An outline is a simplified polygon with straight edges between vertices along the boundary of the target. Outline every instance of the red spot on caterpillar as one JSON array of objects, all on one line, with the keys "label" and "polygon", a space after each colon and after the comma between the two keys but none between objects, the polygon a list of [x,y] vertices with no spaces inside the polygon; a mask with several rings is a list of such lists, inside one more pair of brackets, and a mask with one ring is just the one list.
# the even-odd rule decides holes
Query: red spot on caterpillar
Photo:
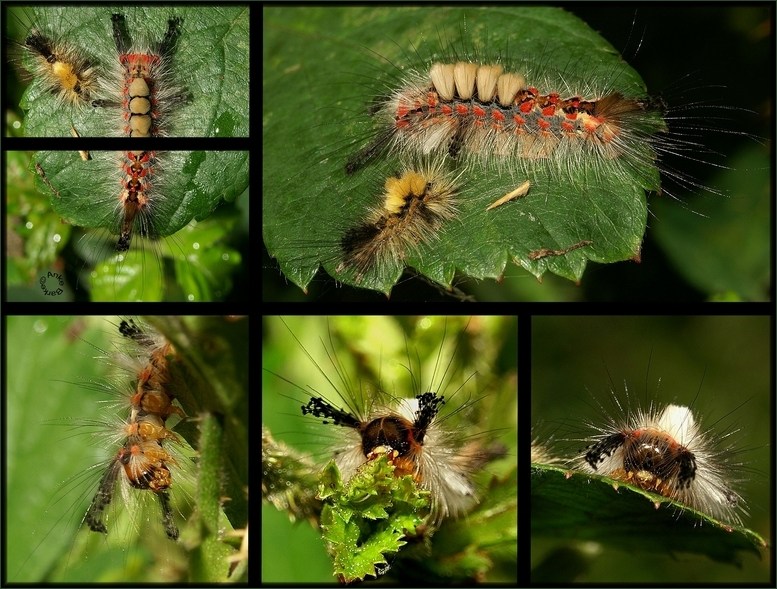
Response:
[{"label": "red spot on caterpillar", "polygon": [[[619,93],[585,97],[570,91],[566,96],[550,89],[543,95],[536,86],[528,86],[523,74],[504,72],[500,66],[486,65],[461,61],[454,64],[434,63],[428,71],[428,77],[420,74],[418,80],[410,79],[403,88],[393,93],[378,111],[391,118],[392,128],[388,134],[383,133],[349,160],[345,168],[349,174],[384,149],[409,150],[419,155],[439,154],[457,157],[459,152],[486,157],[493,155],[502,158],[549,159],[563,156],[558,142],[582,138],[599,149],[602,157],[609,160],[622,156],[626,158],[630,156],[622,142],[612,142],[620,134],[624,119],[633,113],[646,110],[644,101],[625,97]],[[543,140],[543,146],[533,141],[512,141],[512,137],[532,134]],[[481,121],[488,115],[498,124],[486,127]]]},{"label": "red spot on caterpillar", "polygon": [[[128,251],[136,218],[141,215],[147,214],[151,203],[148,194],[151,187],[150,177],[153,173],[154,152],[125,152],[126,161],[122,166],[126,177],[122,180],[122,190],[119,197],[122,210],[122,218],[119,239],[116,246],[118,251]],[[149,231],[148,223],[141,223],[140,231],[141,235],[148,235]]]}]

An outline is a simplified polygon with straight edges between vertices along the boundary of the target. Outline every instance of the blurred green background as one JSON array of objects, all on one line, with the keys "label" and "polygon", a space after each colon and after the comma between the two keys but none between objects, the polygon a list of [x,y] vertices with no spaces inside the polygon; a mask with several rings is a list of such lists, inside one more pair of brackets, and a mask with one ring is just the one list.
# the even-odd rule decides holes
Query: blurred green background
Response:
[{"label": "blurred green background", "polygon": [[[586,444],[578,440],[590,433],[584,422],[601,423],[599,403],[612,414],[611,388],[624,400],[624,379],[628,386],[630,400],[644,406],[652,399],[689,405],[701,420],[701,425],[720,432],[729,427],[740,430],[731,439],[744,451],[739,457],[745,463],[744,482],[738,489],[747,502],[750,516],[743,516],[744,524],[772,542],[771,523],[773,502],[770,490],[773,468],[769,457],[775,434],[770,430],[774,408],[774,390],[769,371],[775,354],[770,345],[770,317],[753,316],[568,317],[534,317],[532,324],[532,413],[533,435],[543,441],[552,436],[551,446],[563,457],[578,454]],[[571,570],[564,565],[576,561],[568,555],[554,563],[560,581],[599,582],[731,582],[767,581],[770,568],[769,551],[762,550],[762,559],[745,554],[743,569],[715,563],[706,558],[681,554],[658,555],[639,552],[639,530],[634,531],[634,544],[618,551],[578,544],[573,547],[587,552],[578,575],[568,579]],[[566,541],[533,540],[531,557],[533,568],[554,551],[571,548]]]}]

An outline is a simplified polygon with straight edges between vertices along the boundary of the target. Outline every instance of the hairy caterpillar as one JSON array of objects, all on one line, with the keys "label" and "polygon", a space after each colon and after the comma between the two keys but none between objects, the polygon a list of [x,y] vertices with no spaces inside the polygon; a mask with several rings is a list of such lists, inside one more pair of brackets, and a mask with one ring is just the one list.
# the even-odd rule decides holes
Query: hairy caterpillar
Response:
[{"label": "hairy caterpillar", "polygon": [[[377,105],[376,119],[384,121],[375,140],[355,154],[346,165],[346,173],[353,173],[386,148],[400,153],[445,154],[456,160],[460,155],[465,167],[490,166],[507,172],[516,163],[528,177],[540,161],[547,160],[553,169],[551,175],[560,178],[569,171],[571,160],[590,161],[611,161],[622,167],[617,174],[625,174],[639,167],[638,162],[654,159],[658,156],[640,152],[640,145],[654,150],[660,146],[652,139],[663,127],[661,119],[650,114],[651,106],[646,99],[629,98],[618,92],[589,90],[590,97],[576,91],[569,80],[553,81],[550,74],[544,74],[545,79],[539,79],[528,64],[510,65],[481,63],[473,59],[452,63],[434,62],[425,72],[411,71],[403,85],[394,92],[390,99]],[[544,94],[542,86],[552,90]]]},{"label": "hairy caterpillar", "polygon": [[95,91],[98,75],[90,60],[73,45],[67,44],[47,35],[38,29],[32,28],[24,40],[24,46],[32,55],[36,64],[32,77],[39,79],[46,90],[55,95],[64,103],[76,107],[83,107],[89,104],[92,95]]},{"label": "hairy caterpillar", "polygon": [[[184,411],[169,401],[176,396],[171,387],[181,392],[180,382],[173,382],[168,362],[178,362],[169,343],[153,329],[133,319],[117,319],[108,335],[105,322],[69,321],[42,318],[34,325],[19,321],[20,329],[39,328],[39,338],[52,344],[51,376],[63,380],[49,383],[50,389],[62,389],[59,402],[42,405],[37,418],[51,417],[43,424],[29,423],[32,431],[42,430],[39,441],[30,445],[28,460],[40,479],[35,491],[27,496],[37,514],[35,521],[25,521],[26,507],[9,524],[17,535],[18,547],[8,549],[9,578],[28,581],[49,578],[88,581],[98,574],[87,564],[101,555],[103,571],[119,569],[136,578],[165,578],[165,566],[179,567],[184,553],[175,543],[182,522],[191,510],[193,451],[172,428]],[[76,350],[71,371],[55,360],[71,342],[85,343],[77,338],[90,338],[92,353]],[[55,448],[63,463],[41,479],[39,467],[45,462],[46,446]],[[14,469],[13,485],[34,484],[28,477]],[[14,414],[15,423],[24,424],[23,399]],[[99,376],[101,361],[112,365],[111,376]],[[147,570],[132,572],[133,558],[143,562]],[[148,550],[154,545],[158,551],[158,560]],[[13,372],[21,376],[24,370],[20,367]]]},{"label": "hairy caterpillar", "polygon": [[384,185],[383,205],[374,209],[363,223],[349,229],[341,239],[343,261],[342,266],[356,269],[357,279],[376,264],[390,264],[399,265],[406,255],[408,249],[435,239],[442,225],[456,215],[455,192],[455,181],[445,177],[439,168],[425,169],[409,169],[397,176],[388,178]]},{"label": "hairy caterpillar", "polygon": [[[7,407],[14,437],[27,439],[9,453],[8,489],[12,489],[14,512],[6,524],[17,541],[6,547],[8,580],[33,582],[50,581],[92,582],[108,576],[138,581],[194,580],[201,575],[188,564],[193,545],[180,543],[191,516],[195,494],[195,477],[204,467],[207,445],[203,439],[203,425],[216,405],[215,397],[204,398],[196,389],[207,368],[195,379],[188,367],[194,348],[214,366],[226,360],[231,348],[222,346],[217,354],[202,349],[206,342],[223,342],[227,330],[244,346],[240,330],[248,324],[243,319],[208,318],[207,337],[202,319],[174,317],[148,319],[39,317],[31,319],[17,318],[9,322],[18,342],[19,355],[13,354],[14,402]],[[229,568],[226,558],[235,553],[225,544],[232,527],[245,527],[245,479],[235,477],[232,465],[242,464],[241,454],[228,445],[233,462],[223,463],[217,477],[221,485],[213,504],[219,507],[213,539],[221,532],[210,565],[213,573],[226,580]],[[46,360],[47,371],[36,384],[29,367],[18,359],[28,354]],[[52,393],[49,401],[35,400],[35,387]],[[239,375],[222,364],[221,379],[234,379]],[[230,365],[245,365],[243,358],[229,356]],[[197,418],[181,420],[182,412]],[[187,442],[197,447],[197,455]]]},{"label": "hairy caterpillar", "polygon": [[[352,283],[369,287],[376,273],[401,274],[408,260],[418,259],[427,245],[441,238],[445,228],[457,216],[457,179],[441,163],[419,161],[385,176],[377,175],[368,182],[372,190],[368,212],[350,221],[343,220],[341,234],[336,243],[322,242],[321,247],[330,251],[325,263],[335,265],[336,271],[348,274]],[[310,240],[300,244],[300,255],[308,257]]]},{"label": "hairy caterpillar", "polygon": [[[120,108],[124,124],[122,134],[131,137],[153,137],[167,134],[167,120],[173,110],[187,101],[187,95],[183,89],[175,86],[169,78],[172,69],[170,62],[181,33],[182,19],[177,17],[168,19],[168,27],[163,39],[149,48],[141,48],[133,43],[124,15],[116,13],[111,16],[114,39],[118,56],[118,66],[111,77],[107,76],[100,82],[108,95],[112,92],[116,95],[113,101],[103,99],[94,103],[104,108],[110,106]],[[157,195],[153,192],[154,178],[159,168],[164,169],[164,163],[159,161],[164,152],[148,151],[126,151],[122,158],[122,170],[125,174],[119,199],[122,219],[116,250],[123,253],[129,249],[133,230],[137,223],[140,235],[153,236],[152,199],[157,200]]]},{"label": "hairy caterpillar", "polygon": [[[25,134],[29,136],[67,136],[69,125],[75,126],[83,137],[103,137],[123,134],[123,125],[117,125],[116,114],[122,110],[127,67],[136,67],[141,59],[153,79],[152,88],[158,134],[190,137],[247,136],[248,88],[234,81],[247,78],[248,9],[243,7],[180,7],[173,9],[149,7],[122,9],[107,7],[38,7],[33,10],[15,10],[13,14],[18,22],[27,24],[46,39],[61,39],[75,56],[85,55],[94,71],[90,80],[89,101],[71,112],[62,112],[60,99],[50,91],[51,84],[44,76],[36,75],[35,53],[27,51],[20,62],[35,77],[22,102],[27,112],[24,120]],[[200,71],[207,77],[224,79],[225,72],[230,71],[228,82],[234,82],[234,91],[215,93],[211,84],[195,84],[184,89],[178,81],[182,72]],[[22,32],[17,43],[23,46],[28,33]]]},{"label": "hairy caterpillar", "polygon": [[[539,81],[555,78],[561,96],[623,95],[632,97],[646,107],[662,104],[660,100],[650,102],[648,90],[610,47],[592,42],[591,46],[571,49],[560,18],[545,35],[539,28],[563,13],[534,14],[518,11],[492,11],[512,23],[509,28],[489,19],[486,12],[406,12],[412,26],[400,18],[381,20],[360,20],[359,34],[368,48],[359,59],[351,60],[347,51],[330,69],[310,57],[295,67],[291,57],[280,66],[269,106],[292,102],[294,91],[314,85],[320,71],[323,79],[314,102],[321,105],[326,95],[333,95],[332,105],[321,107],[316,136],[322,146],[316,149],[295,140],[296,124],[302,134],[306,120],[290,121],[276,129],[288,148],[305,154],[304,161],[319,162],[294,175],[296,164],[288,162],[270,174],[269,188],[277,187],[277,196],[265,202],[265,237],[271,256],[288,239],[329,230],[331,243],[336,241],[336,225],[328,223],[327,205],[320,207],[317,226],[303,228],[305,218],[288,210],[288,205],[304,203],[304,195],[296,198],[294,185],[306,185],[305,194],[330,193],[354,194],[359,174],[375,174],[396,168],[404,154],[421,141],[397,142],[395,149],[380,149],[349,177],[344,170],[348,161],[370,146],[385,122],[369,105],[383,105],[409,78],[429,72],[433,64],[467,63],[503,66],[504,71],[515,71],[522,61]],[[637,108],[623,118],[633,126],[619,137],[633,139],[619,150],[625,157],[595,158],[582,141],[551,151],[553,162],[524,158],[512,164],[497,156],[484,163],[483,154],[462,148],[457,159],[446,155],[452,163],[463,160],[462,229],[452,240],[456,243],[482,234],[480,252],[492,253],[484,263],[477,264],[469,248],[437,247],[426,276],[445,276],[446,284],[454,275],[451,266],[464,275],[471,266],[475,277],[501,277],[508,262],[515,261],[538,277],[547,271],[578,280],[588,260],[610,262],[620,259],[640,259],[642,235],[647,216],[645,189],[657,190],[660,184],[655,154],[662,153],[660,165],[673,179],[662,190],[684,199],[684,192],[700,183],[682,168],[694,158],[713,162],[715,148],[704,149],[708,130],[728,126],[715,121],[737,115],[725,108],[708,108],[703,115],[697,102],[682,110],[683,96],[664,113],[670,130],[656,134],[652,146],[643,141],[633,141],[649,123],[658,131],[662,123],[652,117],[663,109]],[[309,259],[301,260],[291,246],[277,256],[289,279],[306,285],[314,274],[317,239],[311,242]],[[527,174],[534,176],[527,196],[487,215],[476,212],[524,183]],[[558,256],[529,257],[529,251],[561,251],[587,240],[593,245]],[[273,108],[278,118],[268,119],[268,141],[272,140],[281,111]],[[380,290],[386,293],[396,277],[384,277]],[[731,125],[731,134],[744,141],[748,136]],[[269,213],[279,212],[278,228],[272,226]],[[716,99],[712,91],[701,97],[714,106]],[[432,135],[428,144],[440,146],[445,142]],[[687,156],[671,162],[671,151]],[[333,175],[337,180],[332,188],[325,185]],[[345,208],[344,197],[332,201]],[[283,258],[294,257],[293,265]]]},{"label": "hairy caterpillar", "polygon": [[[267,320],[272,330],[264,351],[267,385],[280,394],[265,400],[265,424],[295,448],[306,449],[320,467],[333,457],[347,479],[368,463],[358,431],[375,430],[379,419],[384,433],[389,435],[390,423],[415,434],[407,449],[399,441],[382,438],[381,445],[397,451],[396,468],[413,472],[418,485],[431,492],[428,524],[444,533],[446,521],[466,517],[483,498],[478,482],[485,473],[471,459],[476,447],[491,447],[484,432],[466,425],[476,415],[491,415],[486,407],[496,403],[503,408],[500,417],[486,420],[494,428],[499,421],[513,421],[514,382],[508,377],[502,385],[489,388],[489,394],[467,393],[475,380],[466,351],[473,341],[484,337],[478,365],[496,351],[486,342],[501,338],[492,330],[501,324],[509,341],[515,323],[507,318],[418,318],[366,318],[330,318],[328,327],[325,319],[305,318],[309,329],[299,332],[297,319]],[[347,342],[351,348],[363,351],[361,366],[343,345]],[[399,325],[416,326],[405,343]],[[325,356],[318,337],[328,338]],[[283,413],[297,413],[283,425]],[[303,363],[296,371],[288,371],[298,359]],[[297,575],[283,580],[303,580],[305,576]],[[288,428],[311,430],[284,433]],[[266,578],[280,580],[275,571]],[[284,551],[296,549],[292,546],[283,546]],[[375,338],[382,332],[382,344]],[[468,324],[467,331],[455,334]]]},{"label": "hairy caterpillar", "polygon": [[732,469],[742,465],[730,462],[730,456],[735,453],[735,447],[727,445],[716,449],[716,433],[702,430],[690,408],[678,404],[631,411],[627,421],[614,421],[598,427],[585,454],[578,462],[577,467],[582,470],[621,480],[670,498],[728,524],[741,526],[740,513],[748,514],[745,501],[727,480]]},{"label": "hairy caterpillar", "polygon": [[115,96],[112,100],[102,99],[94,106],[120,108],[124,126],[121,134],[133,137],[148,137],[168,134],[167,121],[174,109],[186,103],[189,97],[184,89],[176,86],[171,78],[172,67],[171,60],[182,31],[183,21],[180,17],[169,18],[163,39],[146,47],[133,42],[125,16],[119,13],[111,14],[113,38],[116,44],[117,58],[116,66],[101,82],[104,96]]},{"label": "hairy caterpillar", "polygon": [[[623,558],[623,566],[595,566],[580,578],[595,582],[651,579],[659,565],[663,581],[716,579],[727,565],[712,562],[694,547],[692,536],[667,539],[666,554],[644,552],[646,539],[640,532],[640,525],[660,527],[655,536],[661,541],[666,523],[702,534],[710,528],[756,545],[757,536],[750,537],[745,527],[769,539],[766,479],[771,469],[764,441],[771,429],[762,417],[769,409],[768,359],[771,354],[768,321],[761,317],[631,317],[543,318],[533,320],[532,419],[553,435],[553,455],[583,492],[590,484],[591,494],[570,501],[571,509],[587,507],[603,525],[594,536],[603,550],[591,560],[602,564]],[[636,469],[634,459],[623,469],[626,452],[623,444],[607,458],[601,443],[622,433],[635,439],[640,431],[646,435],[645,449],[652,447],[663,459]],[[682,446],[693,455],[696,468],[692,482],[680,488],[670,467],[681,463]],[[748,556],[729,546],[723,550],[727,558],[744,560],[746,578],[762,578],[764,571],[755,554]],[[533,536],[539,556],[563,543],[574,544],[575,533],[567,528],[549,543],[539,531]],[[608,533],[608,516],[620,508],[627,533],[615,541]],[[641,510],[629,523],[627,504],[630,497]],[[669,435],[681,443],[672,450],[665,442]],[[560,361],[566,374],[553,374]],[[622,467],[607,468],[620,456]],[[603,481],[588,475],[593,472],[608,477]],[[680,552],[685,566],[673,564]],[[644,493],[622,488],[629,485],[643,489]],[[669,467],[660,477],[661,462]],[[589,456],[598,467],[590,467]]]}]

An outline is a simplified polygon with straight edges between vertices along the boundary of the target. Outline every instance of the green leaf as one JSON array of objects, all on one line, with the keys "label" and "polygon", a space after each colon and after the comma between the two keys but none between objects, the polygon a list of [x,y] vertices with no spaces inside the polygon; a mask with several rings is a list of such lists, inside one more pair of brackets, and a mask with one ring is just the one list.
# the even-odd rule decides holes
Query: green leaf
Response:
[{"label": "green leaf", "polygon": [[[344,282],[388,293],[401,275],[402,266],[391,266],[368,273],[360,282],[337,268],[340,260],[339,241],[346,230],[363,220],[368,209],[378,204],[384,180],[401,168],[397,157],[382,154],[366,169],[349,177],[344,172],[345,161],[366,143],[374,123],[366,113],[368,103],[397,85],[395,66],[404,68],[408,61],[423,69],[422,59],[448,44],[469,47],[479,43],[501,53],[501,62],[520,62],[521,56],[530,56],[534,64],[566,63],[566,83],[584,83],[594,76],[610,89],[632,97],[644,97],[644,83],[609,44],[575,17],[555,8],[419,9],[386,9],[295,10],[284,8],[265,9],[265,86],[264,123],[264,198],[263,234],[268,251],[277,259],[286,277],[304,290],[322,264],[329,274]],[[438,240],[410,253],[405,263],[436,283],[450,287],[456,272],[479,279],[500,277],[511,260],[540,278],[546,271],[579,281],[588,260],[612,262],[638,256],[647,216],[645,190],[657,190],[661,184],[648,147],[641,144],[634,159],[643,162],[632,169],[616,160],[594,163],[579,158],[574,173],[561,173],[537,160],[500,173],[497,166],[475,166],[462,177],[459,218],[445,226]],[[494,211],[485,211],[488,205],[527,179],[533,182],[528,196]],[[645,121],[652,133],[662,129],[662,121]],[[333,30],[352,30],[347,42]]]},{"label": "green leaf", "polygon": [[[89,259],[96,255],[109,257],[98,257],[96,266],[84,279],[90,290],[92,301],[124,300],[129,301],[179,300],[194,301],[221,300],[232,291],[232,274],[241,268],[241,254],[229,245],[240,212],[233,208],[223,208],[207,219],[198,223],[193,221],[172,237],[160,241],[136,244],[121,257],[112,250],[115,243],[89,251],[87,243],[83,244],[84,256]],[[173,261],[172,267],[165,264],[167,260]]]},{"label": "green leaf", "polygon": [[[248,182],[247,152],[159,152],[156,165],[150,167],[153,190],[150,194],[153,208],[153,237],[163,237],[173,234],[194,219],[201,220],[208,217],[223,201],[231,202],[246,189]],[[77,226],[106,228],[118,236],[120,219],[116,212],[121,183],[120,165],[125,161],[119,152],[92,152],[93,160],[83,161],[76,152],[38,152],[31,163],[33,173],[40,165],[46,176],[46,180],[37,174],[39,190],[51,196],[52,207],[65,221]]]},{"label": "green leaf", "polygon": [[406,544],[405,535],[415,535],[416,527],[422,523],[424,514],[421,510],[429,507],[429,493],[416,486],[411,475],[394,477],[394,467],[384,455],[365,464],[345,486],[333,460],[322,472],[319,497],[325,501],[321,516],[323,536],[334,559],[334,571],[340,580],[347,583],[364,579],[367,575],[378,577],[388,569],[386,555],[395,553]]},{"label": "green leaf", "polygon": [[308,456],[296,451],[285,444],[276,441],[269,430],[263,425],[262,432],[262,500],[270,503],[278,509],[287,512],[290,520],[307,519],[314,523],[320,515],[321,504],[315,491],[318,486],[319,470]]},{"label": "green leaf", "polygon": [[[161,41],[166,31],[168,19],[175,15],[183,20],[181,33],[169,67],[173,84],[184,87],[190,98],[187,104],[176,110],[167,130],[169,136],[235,137],[248,135],[248,119],[249,9],[245,7],[189,7],[174,8],[134,7],[118,11],[125,15],[134,45],[144,47]],[[112,32],[111,15],[117,12],[115,7],[38,7],[32,12],[17,13],[15,17],[24,22],[31,22],[46,34],[78,48],[96,67],[98,76],[105,77],[105,72],[117,66],[117,54]],[[57,96],[47,91],[42,79],[36,78],[30,86],[20,102],[26,113],[24,123],[26,136],[70,136],[71,124],[83,136],[114,136],[124,122],[116,115],[117,110],[87,106],[63,110],[63,104]],[[34,71],[34,57],[26,53],[23,62],[27,70]]]},{"label": "green leaf", "polygon": [[[6,257],[9,287],[17,286],[22,284],[36,282],[39,278],[37,271],[41,268],[50,268],[63,247],[70,237],[71,229],[67,226],[62,226],[58,215],[53,212],[47,199],[36,189],[34,176],[29,173],[30,158],[28,152],[7,152],[6,176],[8,189],[7,208],[7,242]],[[55,233],[59,229],[59,239],[48,239],[50,235]]]},{"label": "green leaf", "polygon": [[514,464],[504,475],[494,476],[488,473],[490,479],[481,501],[464,519],[446,521],[436,533],[430,547],[422,546],[411,547],[400,554],[396,567],[401,567],[406,578],[411,578],[419,582],[446,584],[460,584],[471,583],[478,579],[486,579],[490,582],[515,583],[516,577],[518,544],[517,531],[518,505],[517,468]]},{"label": "green leaf", "polygon": [[[197,510],[187,524],[189,530],[196,528],[198,534],[189,536],[186,540],[189,546],[197,546],[190,554],[190,576],[204,581],[215,582],[223,582],[228,579],[229,566],[228,559],[234,552],[222,539],[224,538],[222,507],[222,481],[223,471],[222,458],[225,454],[226,447],[224,443],[224,420],[222,416],[212,413],[203,413],[199,415],[200,446],[199,474],[196,500]],[[242,500],[243,490],[239,484],[232,486],[241,494],[238,501],[245,506]],[[247,530],[247,521],[244,516],[241,523]]]},{"label": "green leaf", "polygon": [[211,472],[209,476],[218,476],[221,481],[221,498],[229,497],[222,507],[235,527],[245,527],[247,515],[248,439],[247,421],[248,359],[246,344],[248,333],[248,320],[244,317],[227,318],[219,316],[191,317],[172,316],[168,317],[150,317],[145,319],[173,344],[182,361],[184,380],[189,387],[179,392],[180,401],[194,415],[216,414],[220,421],[211,427],[217,428],[218,439],[217,450],[220,455],[218,469]]},{"label": "green leaf", "polygon": [[743,528],[734,528],[670,499],[610,478],[578,472],[567,478],[568,471],[554,466],[532,464],[531,512],[532,539],[545,538],[593,541],[623,550],[650,552],[663,554],[679,552],[705,555],[716,561],[737,564],[741,561],[741,553],[749,552],[759,555],[767,542],[753,531]]}]

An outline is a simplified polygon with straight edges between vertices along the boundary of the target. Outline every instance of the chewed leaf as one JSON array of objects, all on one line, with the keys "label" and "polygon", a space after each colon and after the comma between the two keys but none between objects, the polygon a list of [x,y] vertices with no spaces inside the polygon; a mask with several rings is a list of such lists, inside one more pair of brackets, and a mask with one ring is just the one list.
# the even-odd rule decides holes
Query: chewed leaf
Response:
[{"label": "chewed leaf", "polygon": [[423,519],[421,510],[428,505],[428,492],[421,491],[413,481],[412,476],[394,477],[394,466],[389,463],[385,455],[364,465],[357,474],[345,486],[335,463],[331,462],[323,471],[319,497],[326,501],[321,515],[321,524],[329,550],[333,557],[335,574],[345,582],[361,581],[368,575],[378,577],[389,569],[386,555],[395,553],[407,542],[402,538],[413,533]]}]

